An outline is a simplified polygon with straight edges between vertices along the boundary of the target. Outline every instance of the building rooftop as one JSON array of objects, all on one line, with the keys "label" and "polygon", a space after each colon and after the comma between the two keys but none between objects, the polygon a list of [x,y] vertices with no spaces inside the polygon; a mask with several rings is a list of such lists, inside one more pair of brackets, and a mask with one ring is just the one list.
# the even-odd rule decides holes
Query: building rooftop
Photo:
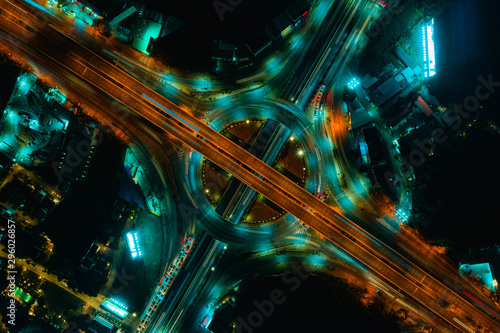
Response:
[{"label": "building rooftop", "polygon": [[491,272],[491,278],[494,279],[490,281],[490,276],[483,277],[483,283],[488,284],[486,283],[494,284],[494,280],[497,279],[496,273],[500,272],[500,246],[496,245],[481,249],[479,252],[468,253],[464,254],[462,262],[466,262],[461,267],[466,273],[469,269],[472,270],[471,274],[484,274],[488,275],[490,272],[485,272],[488,268],[484,266],[476,266],[476,264],[483,264],[487,263]]},{"label": "building rooftop", "polygon": [[387,123],[388,126],[393,127],[397,126],[399,123],[415,109],[415,107],[411,107],[411,108],[407,106],[394,117],[390,119]]},{"label": "building rooftop", "polygon": [[378,129],[374,126],[367,128],[361,130],[365,141],[368,147],[369,157],[371,165],[376,165],[385,161],[382,144],[380,140],[379,135]]},{"label": "building rooftop", "polygon": [[132,33],[133,37],[132,42],[132,47],[142,52],[147,54],[151,51],[151,47],[150,43],[155,39],[159,37],[162,25],[156,22],[146,19],[142,18],[137,21]]},{"label": "building rooftop", "polygon": [[371,116],[369,114],[359,101],[360,100],[356,99],[354,101],[348,104],[349,110],[351,113],[351,125],[352,129],[355,129],[367,124],[371,122],[372,120]]},{"label": "building rooftop", "polygon": [[410,67],[406,67],[401,73],[408,82],[409,83],[411,83],[413,81],[415,73],[414,72]]},{"label": "building rooftop", "polygon": [[399,46],[398,46],[395,51],[396,54],[399,59],[407,66],[412,69],[413,69],[418,66],[417,65],[411,57]]},{"label": "building rooftop", "polygon": [[401,91],[401,87],[397,81],[392,77],[385,81],[376,88],[373,91],[379,104],[379,105],[383,105],[398,93]]},{"label": "building rooftop", "polygon": [[496,290],[495,278],[489,263],[482,263],[478,264],[461,264],[460,269],[466,272],[472,276],[477,278],[481,280],[484,285],[491,290]]},{"label": "building rooftop", "polygon": [[422,96],[418,96],[417,101],[416,99],[416,104],[420,109],[424,111],[425,115],[428,116],[432,115],[433,112],[427,104],[421,97]]},{"label": "building rooftop", "polygon": [[89,331],[96,333],[110,333],[115,332],[117,331],[117,327],[116,327],[106,319],[98,315],[97,315],[92,322],[89,328]]},{"label": "building rooftop", "polygon": [[421,143],[426,140],[432,139],[432,130],[429,124],[425,124],[421,126],[412,130],[407,134],[398,140],[400,153],[407,158],[413,151],[421,151],[424,156],[427,155],[426,152],[422,152]]}]

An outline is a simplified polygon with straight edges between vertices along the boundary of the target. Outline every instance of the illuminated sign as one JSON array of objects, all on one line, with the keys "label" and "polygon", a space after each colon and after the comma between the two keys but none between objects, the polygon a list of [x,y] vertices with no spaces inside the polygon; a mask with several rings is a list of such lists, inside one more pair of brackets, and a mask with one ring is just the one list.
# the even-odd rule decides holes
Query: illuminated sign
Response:
[{"label": "illuminated sign", "polygon": [[135,232],[130,232],[126,234],[127,239],[130,249],[132,257],[133,258],[135,258],[142,255],[139,244],[138,239],[137,233]]},{"label": "illuminated sign", "polygon": [[16,296],[23,300],[24,302],[29,303],[32,298],[31,296],[19,288],[17,287],[15,287],[15,296]]},{"label": "illuminated sign", "polygon": [[436,73],[435,59],[434,36],[434,19],[433,19],[422,28],[423,57],[424,65],[424,73],[425,77],[433,77]]},{"label": "illuminated sign", "polygon": [[125,318],[128,314],[128,312],[123,309],[118,304],[114,304],[118,302],[112,302],[108,300],[106,300],[100,305],[110,311],[114,314],[121,318],[121,319]]}]

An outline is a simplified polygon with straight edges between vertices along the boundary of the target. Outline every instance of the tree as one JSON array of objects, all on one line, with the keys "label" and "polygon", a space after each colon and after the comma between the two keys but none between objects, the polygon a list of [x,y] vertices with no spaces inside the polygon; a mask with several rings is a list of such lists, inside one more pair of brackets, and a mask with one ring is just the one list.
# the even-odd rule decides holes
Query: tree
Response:
[{"label": "tree", "polygon": [[40,296],[37,300],[38,306],[43,307],[45,304],[46,306],[46,301],[45,296],[41,295],[43,296]]}]

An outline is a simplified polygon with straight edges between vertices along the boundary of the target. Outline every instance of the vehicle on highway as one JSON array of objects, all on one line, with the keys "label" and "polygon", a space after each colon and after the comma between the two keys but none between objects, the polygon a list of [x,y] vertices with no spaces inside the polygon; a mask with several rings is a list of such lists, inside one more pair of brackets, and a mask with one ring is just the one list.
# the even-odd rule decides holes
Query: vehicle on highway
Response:
[{"label": "vehicle on highway", "polygon": [[71,17],[75,17],[76,15],[76,14],[73,10],[69,10],[65,8],[62,8],[62,11],[67,15]]},{"label": "vehicle on highway", "polygon": [[323,109],[323,105],[320,103],[323,92],[325,88],[325,84],[321,84],[317,91],[316,96],[317,96],[315,102],[315,116],[321,115],[321,113]]}]

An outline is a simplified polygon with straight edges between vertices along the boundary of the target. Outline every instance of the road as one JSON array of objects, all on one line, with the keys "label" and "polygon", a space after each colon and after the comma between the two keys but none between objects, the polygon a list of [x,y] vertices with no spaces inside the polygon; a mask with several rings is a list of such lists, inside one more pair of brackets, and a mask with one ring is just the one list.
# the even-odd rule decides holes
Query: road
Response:
[{"label": "road", "polygon": [[215,240],[210,236],[203,232],[198,238],[193,252],[182,266],[166,296],[152,316],[150,325],[146,328],[145,332],[168,332],[177,331],[176,327],[182,323],[182,315],[185,309],[192,304],[201,286],[210,273],[216,258],[223,249],[224,244]]},{"label": "road", "polygon": [[[71,71],[118,100],[152,123],[175,136],[186,144],[229,172],[246,184],[265,196],[301,220],[389,282],[397,286],[444,319],[451,326],[460,331],[461,327],[454,319],[457,315],[436,305],[441,300],[453,301],[456,306],[469,313],[477,323],[495,332],[498,323],[454,293],[436,279],[393,251],[386,245],[361,230],[334,210],[253,156],[225,138],[202,122],[193,117],[188,110],[180,109],[162,96],[158,94],[88,50],[63,37],[55,30],[46,27],[39,30],[40,34],[31,38],[25,47],[37,49],[30,56],[44,59],[43,64],[50,67],[59,66]],[[19,29],[17,23],[2,16],[1,28],[15,38],[15,31]],[[47,37],[47,41],[62,45],[62,49],[49,48],[38,40],[40,35]],[[27,15],[21,11],[14,14],[19,17]],[[261,175],[262,179],[249,170]],[[71,49],[71,54],[64,52]],[[16,10],[9,8],[11,12]]]},{"label": "road", "polygon": [[[33,272],[41,278],[54,284],[79,299],[87,305],[95,309],[99,309],[100,305],[104,299],[102,296],[96,297],[91,297],[85,294],[80,293],[68,288],[66,284],[59,281],[58,276],[53,274],[47,273],[45,267],[38,265],[32,265],[27,263],[25,259],[16,258],[16,265],[24,270],[28,270]],[[0,245],[0,256],[4,258],[8,257],[7,249],[4,245]]]}]

